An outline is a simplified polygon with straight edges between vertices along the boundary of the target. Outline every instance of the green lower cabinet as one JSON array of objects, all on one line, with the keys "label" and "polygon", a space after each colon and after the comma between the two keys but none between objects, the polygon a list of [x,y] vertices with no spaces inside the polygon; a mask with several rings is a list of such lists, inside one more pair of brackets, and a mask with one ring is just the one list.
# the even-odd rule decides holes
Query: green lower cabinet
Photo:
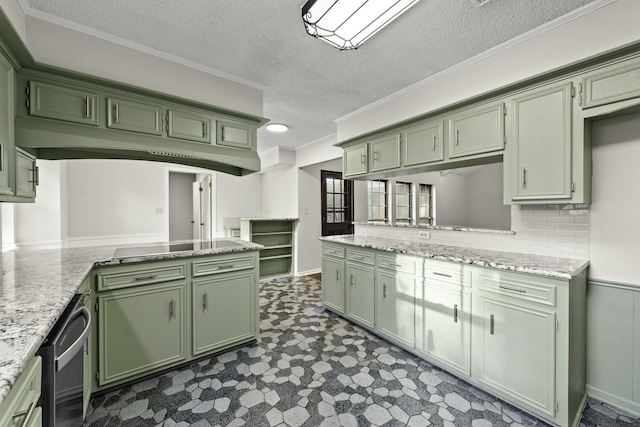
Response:
[{"label": "green lower cabinet", "polygon": [[100,386],[135,377],[187,359],[187,286],[185,281],[150,285],[105,293],[98,296],[99,373],[98,380]]},{"label": "green lower cabinet", "polygon": [[416,280],[415,276],[392,271],[378,270],[377,275],[377,314],[376,331],[381,335],[405,347],[413,348],[415,344],[415,296]]},{"label": "green lower cabinet", "polygon": [[341,314],[345,314],[345,264],[343,259],[324,256],[322,263],[322,300],[324,305],[333,311]]},{"label": "green lower cabinet", "polygon": [[35,356],[30,361],[0,405],[0,426],[5,427],[42,427],[42,410],[37,404],[41,394],[42,372],[42,361],[40,356]]},{"label": "green lower cabinet", "polygon": [[257,285],[253,269],[244,272],[213,275],[209,277],[192,281],[193,297],[192,313],[193,319],[193,354],[197,355],[229,347],[245,341],[257,339],[256,322],[255,315],[257,302],[255,297]]},{"label": "green lower cabinet", "polygon": [[416,351],[431,361],[446,368],[452,372],[467,377],[471,375],[471,294],[459,288],[452,287],[423,285],[420,293],[416,301]]},{"label": "green lower cabinet", "polygon": [[345,313],[346,317],[364,326],[372,329],[375,328],[375,268],[372,266],[348,262],[346,264],[346,309]]},{"label": "green lower cabinet", "polygon": [[476,370],[474,374],[480,384],[509,396],[510,400],[535,410],[552,418],[556,417],[556,316],[555,312],[530,305],[518,304],[506,299],[495,298],[481,293],[478,299],[479,303],[475,316],[478,320],[476,339]]},{"label": "green lower cabinet", "polygon": [[[92,332],[86,345],[83,357],[83,418],[86,417],[86,414],[93,389],[93,383],[95,379],[93,357],[93,352],[95,348],[92,340],[95,338],[92,333],[95,329],[93,324],[92,326]],[[89,289],[91,285],[90,282],[86,284],[86,289],[84,297],[84,306],[93,317],[93,298],[91,298]],[[81,289],[85,287],[84,284]]]}]

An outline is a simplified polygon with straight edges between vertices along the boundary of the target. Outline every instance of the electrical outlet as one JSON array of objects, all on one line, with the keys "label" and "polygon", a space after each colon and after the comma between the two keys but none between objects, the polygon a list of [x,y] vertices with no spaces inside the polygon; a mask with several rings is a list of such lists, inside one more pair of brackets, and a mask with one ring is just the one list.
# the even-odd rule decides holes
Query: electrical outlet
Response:
[{"label": "electrical outlet", "polygon": [[418,237],[421,239],[430,239],[430,232],[428,231],[419,231]]},{"label": "electrical outlet", "polygon": [[161,215],[162,213],[163,215],[163,208],[155,208],[155,214]]}]

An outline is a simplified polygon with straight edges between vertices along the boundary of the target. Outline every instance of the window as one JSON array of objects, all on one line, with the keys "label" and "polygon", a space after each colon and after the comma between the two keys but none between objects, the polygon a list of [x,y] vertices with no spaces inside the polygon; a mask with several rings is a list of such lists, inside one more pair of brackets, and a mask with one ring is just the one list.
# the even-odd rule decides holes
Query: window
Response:
[{"label": "window", "polygon": [[433,217],[432,213],[433,199],[432,185],[426,184],[419,184],[418,203],[418,224],[423,225],[433,225]]},{"label": "window", "polygon": [[373,181],[368,181],[368,221],[374,221],[387,222],[387,180],[375,180]]},{"label": "window", "polygon": [[412,185],[411,183],[403,182],[395,182],[395,219],[396,223],[405,224],[410,224],[412,219],[411,193]]},{"label": "window", "polygon": [[321,171],[322,223],[322,236],[345,234],[353,234],[352,218],[353,206],[353,181],[347,180],[343,180],[341,172]]}]

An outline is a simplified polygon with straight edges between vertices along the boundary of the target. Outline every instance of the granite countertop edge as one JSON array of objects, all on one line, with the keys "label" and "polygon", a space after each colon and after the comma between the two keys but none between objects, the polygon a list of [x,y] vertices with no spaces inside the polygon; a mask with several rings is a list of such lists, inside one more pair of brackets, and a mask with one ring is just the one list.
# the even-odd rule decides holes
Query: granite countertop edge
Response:
[{"label": "granite countertop edge", "polygon": [[578,275],[588,268],[589,260],[572,259],[481,249],[430,244],[365,236],[344,235],[336,236],[319,237],[322,241],[409,255],[483,267],[488,267],[501,270],[517,272],[552,278],[570,280]]},{"label": "granite countertop edge", "polygon": [[460,226],[449,226],[445,225],[441,226],[436,225],[416,224],[391,224],[384,222],[367,221],[369,222],[353,222],[353,225],[382,227],[409,228],[431,230],[450,231],[469,232],[491,234],[514,235],[517,233],[511,230],[503,230],[499,229],[483,228]]},{"label": "granite countertop edge", "polygon": [[[169,242],[49,249],[16,249],[1,253],[2,276],[0,280],[0,291],[13,293],[13,303],[5,298],[0,301],[0,406],[30,360],[35,355],[51,329],[93,268],[152,261],[156,261],[262,250],[265,246],[235,238],[222,238],[218,240],[232,240],[243,244],[238,246],[196,250],[128,257],[113,258],[115,249],[125,247],[151,246],[199,242],[193,240]],[[42,299],[51,298],[52,300],[33,301],[37,293]],[[9,264],[16,268],[6,268]],[[46,292],[54,288],[54,293]],[[33,268],[33,264],[40,267]]]}]

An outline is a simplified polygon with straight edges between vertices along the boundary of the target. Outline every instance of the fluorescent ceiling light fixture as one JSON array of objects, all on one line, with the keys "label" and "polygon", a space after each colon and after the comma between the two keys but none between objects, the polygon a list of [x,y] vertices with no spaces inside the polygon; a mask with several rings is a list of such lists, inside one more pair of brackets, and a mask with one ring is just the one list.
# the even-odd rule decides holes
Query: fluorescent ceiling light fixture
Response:
[{"label": "fluorescent ceiling light fixture", "polygon": [[302,17],[307,33],[312,36],[327,42],[341,50],[356,49],[372,36],[379,31],[420,0],[308,0],[302,8]]},{"label": "fluorescent ceiling light fixture", "polygon": [[276,123],[271,123],[266,126],[267,130],[268,130],[272,132],[285,132],[288,130],[288,126],[284,124]]}]

